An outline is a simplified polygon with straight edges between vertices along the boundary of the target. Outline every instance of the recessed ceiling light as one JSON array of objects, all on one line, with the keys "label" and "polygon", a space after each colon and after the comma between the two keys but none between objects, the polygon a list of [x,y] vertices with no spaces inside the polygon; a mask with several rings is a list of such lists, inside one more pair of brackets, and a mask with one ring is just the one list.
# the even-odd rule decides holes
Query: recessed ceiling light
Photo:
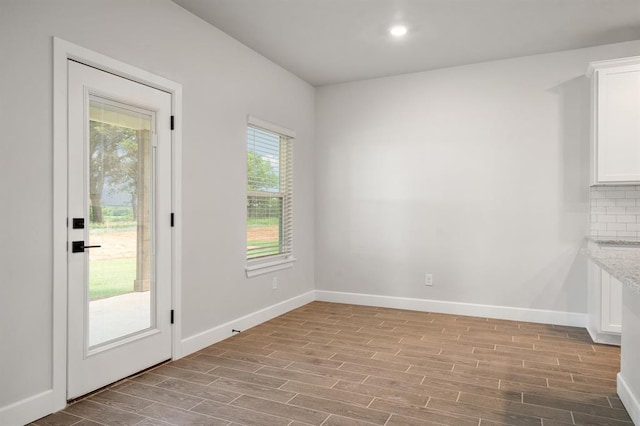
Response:
[{"label": "recessed ceiling light", "polygon": [[394,36],[395,37],[400,37],[404,36],[407,32],[407,27],[403,25],[398,25],[391,27],[389,30],[390,34]]}]

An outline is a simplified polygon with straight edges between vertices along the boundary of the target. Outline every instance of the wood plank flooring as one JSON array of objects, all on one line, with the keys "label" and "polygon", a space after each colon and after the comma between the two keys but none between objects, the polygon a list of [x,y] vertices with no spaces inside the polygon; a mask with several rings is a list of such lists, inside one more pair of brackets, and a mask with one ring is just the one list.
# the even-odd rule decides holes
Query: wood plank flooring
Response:
[{"label": "wood plank flooring", "polygon": [[616,393],[616,374],[619,370],[620,350],[616,347],[594,344],[584,329],[578,328],[319,302],[314,302],[177,361],[171,362],[119,383],[38,421],[33,425],[137,425],[141,426],[164,425],[330,426],[501,425],[592,425],[631,426],[631,421]]}]

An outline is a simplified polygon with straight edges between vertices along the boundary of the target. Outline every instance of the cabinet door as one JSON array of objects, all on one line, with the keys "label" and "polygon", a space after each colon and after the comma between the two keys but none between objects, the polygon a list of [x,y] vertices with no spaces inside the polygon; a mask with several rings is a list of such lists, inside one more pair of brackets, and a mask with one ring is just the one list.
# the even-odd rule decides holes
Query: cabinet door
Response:
[{"label": "cabinet door", "polygon": [[592,336],[594,336],[594,340],[597,340],[597,334],[601,329],[602,318],[601,309],[602,302],[601,299],[601,285],[602,271],[600,267],[592,261],[588,261],[588,327]]},{"label": "cabinet door", "polygon": [[640,181],[640,68],[636,66],[625,66],[603,69],[597,71],[597,161],[597,181],[602,183],[611,182],[627,182]]},{"label": "cabinet door", "polygon": [[606,271],[602,270],[601,282],[602,302],[601,319],[602,317],[601,330],[604,331],[621,333],[622,294],[622,283],[615,278],[610,276]]}]

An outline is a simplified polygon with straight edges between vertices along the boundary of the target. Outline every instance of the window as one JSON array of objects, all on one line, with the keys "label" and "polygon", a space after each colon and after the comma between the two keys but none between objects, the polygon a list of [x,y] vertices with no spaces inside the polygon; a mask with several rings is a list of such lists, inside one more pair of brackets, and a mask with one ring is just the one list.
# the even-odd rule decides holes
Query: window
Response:
[{"label": "window", "polygon": [[293,132],[250,117],[247,129],[247,276],[268,272],[292,266],[293,259],[292,186],[292,144]]}]

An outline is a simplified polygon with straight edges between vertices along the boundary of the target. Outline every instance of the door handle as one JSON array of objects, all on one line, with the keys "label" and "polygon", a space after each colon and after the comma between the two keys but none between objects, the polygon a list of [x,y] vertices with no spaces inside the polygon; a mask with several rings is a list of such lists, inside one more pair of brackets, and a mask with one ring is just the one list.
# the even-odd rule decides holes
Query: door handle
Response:
[{"label": "door handle", "polygon": [[84,245],[84,241],[73,241],[72,244],[72,253],[80,253],[85,251],[85,249],[94,248],[99,248],[102,246],[98,245],[94,245],[86,246]]}]

